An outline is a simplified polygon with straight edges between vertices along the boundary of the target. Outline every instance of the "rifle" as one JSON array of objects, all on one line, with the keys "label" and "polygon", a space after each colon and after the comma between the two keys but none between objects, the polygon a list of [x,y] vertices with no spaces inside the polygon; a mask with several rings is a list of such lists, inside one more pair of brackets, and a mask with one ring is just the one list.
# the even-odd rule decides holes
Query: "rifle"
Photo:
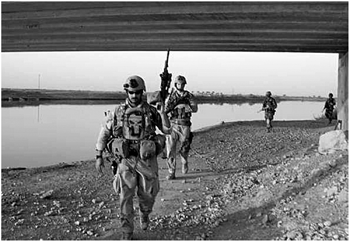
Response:
[{"label": "rifle", "polygon": [[163,71],[164,72],[160,74],[161,79],[160,92],[160,96],[162,101],[165,102],[165,100],[168,95],[168,91],[170,87],[172,74],[168,72],[168,65],[170,49],[168,49],[167,52],[167,57],[165,62],[165,66]]},{"label": "rifle", "polygon": [[257,112],[258,113],[262,112],[260,111],[265,111],[267,108],[268,107],[264,107]]}]

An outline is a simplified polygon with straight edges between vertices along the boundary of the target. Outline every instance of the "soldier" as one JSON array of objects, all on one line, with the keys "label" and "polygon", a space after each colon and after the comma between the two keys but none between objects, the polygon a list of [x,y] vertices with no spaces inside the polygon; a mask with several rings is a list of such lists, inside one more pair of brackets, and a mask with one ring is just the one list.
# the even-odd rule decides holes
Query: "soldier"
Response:
[{"label": "soldier", "polygon": [[101,174],[104,164],[104,160],[102,155],[104,151],[113,154],[118,164],[113,184],[115,191],[120,194],[120,216],[122,235],[122,239],[129,240],[133,238],[133,233],[134,227],[133,220],[134,216],[133,209],[133,198],[136,187],[139,200],[141,229],[145,230],[148,228],[149,220],[149,215],[152,211],[156,196],[159,190],[159,185],[157,155],[161,152],[165,145],[165,137],[161,135],[155,135],[156,127],[165,133],[169,133],[170,123],[168,118],[164,111],[164,105],[159,102],[159,109],[150,105],[142,99],[143,94],[146,90],[144,80],[138,76],[132,76],[126,79],[124,86],[127,96],[126,101],[115,108],[115,112],[108,112],[106,122],[101,129],[97,141],[96,148],[97,152],[96,159],[96,168]]},{"label": "soldier", "polygon": [[170,180],[175,179],[176,161],[176,154],[177,142],[180,147],[179,153],[181,158],[182,166],[182,173],[186,174],[188,171],[188,156],[193,136],[191,129],[191,114],[197,112],[198,108],[197,103],[195,102],[193,94],[185,90],[186,80],[184,76],[179,75],[175,79],[175,89],[172,90],[165,103],[165,112],[170,116],[171,128],[171,134],[167,136],[167,155],[168,159],[167,162],[169,174],[166,179]]},{"label": "soldier", "polygon": [[329,93],[329,98],[326,100],[325,105],[323,110],[326,110],[325,113],[326,118],[330,121],[329,122],[328,124],[331,124],[333,117],[333,113],[335,108],[336,102],[334,98],[333,99],[333,94],[331,93]]},{"label": "soldier", "polygon": [[274,115],[276,111],[277,105],[276,100],[272,97],[270,96],[272,95],[270,91],[267,91],[265,101],[264,99],[262,110],[266,111],[265,112],[265,118],[267,130],[267,132],[270,132],[272,128],[272,121],[274,117]]}]

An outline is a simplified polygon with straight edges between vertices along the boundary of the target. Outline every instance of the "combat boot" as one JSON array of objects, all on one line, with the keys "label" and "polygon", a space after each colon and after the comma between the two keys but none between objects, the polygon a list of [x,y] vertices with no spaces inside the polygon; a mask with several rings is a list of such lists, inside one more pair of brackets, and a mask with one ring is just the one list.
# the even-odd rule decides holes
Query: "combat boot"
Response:
[{"label": "combat boot", "polygon": [[169,180],[173,180],[176,179],[175,174],[176,173],[171,173],[166,177],[168,181]]},{"label": "combat boot", "polygon": [[188,172],[188,163],[184,163],[186,164],[182,164],[182,172],[183,174],[187,174]]},{"label": "combat boot", "polygon": [[164,150],[162,153],[162,157],[160,158],[165,159],[169,158],[167,156],[167,154]]},{"label": "combat boot", "polygon": [[123,232],[122,235],[121,240],[132,240],[133,238],[133,233],[127,233]]},{"label": "combat boot", "polygon": [[141,214],[140,219],[140,225],[142,230],[147,230],[147,229],[149,225],[149,215],[147,214]]}]

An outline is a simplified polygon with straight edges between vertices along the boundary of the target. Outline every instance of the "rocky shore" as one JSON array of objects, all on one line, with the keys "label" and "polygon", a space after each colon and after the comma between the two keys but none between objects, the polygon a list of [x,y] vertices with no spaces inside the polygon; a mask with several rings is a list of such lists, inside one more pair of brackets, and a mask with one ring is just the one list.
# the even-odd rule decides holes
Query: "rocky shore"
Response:
[{"label": "rocky shore", "polygon": [[[167,170],[165,160],[159,158],[161,187],[151,218],[151,224],[148,231],[143,231],[139,228],[137,200],[135,197],[135,239],[160,240],[262,240],[348,240],[348,151],[338,151],[322,156],[317,150],[320,135],[335,128],[327,125],[323,119],[314,121],[276,121],[273,133],[267,133],[263,121],[225,123],[195,132],[190,158],[190,172],[185,175],[181,174],[181,166],[178,160],[177,180],[166,181]],[[118,218],[119,207],[118,198],[112,188],[112,174],[107,163],[104,176],[98,176],[94,168],[94,159],[46,167],[17,170],[2,170],[2,239],[52,239],[56,240],[81,239],[97,239],[108,240],[120,238]]]}]

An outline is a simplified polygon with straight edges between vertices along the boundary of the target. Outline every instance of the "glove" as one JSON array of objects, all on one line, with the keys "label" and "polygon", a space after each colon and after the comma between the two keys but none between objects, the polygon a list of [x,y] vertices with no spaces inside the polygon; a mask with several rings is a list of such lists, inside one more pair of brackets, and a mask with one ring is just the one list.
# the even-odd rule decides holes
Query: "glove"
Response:
[{"label": "glove", "polygon": [[104,168],[104,161],[102,156],[96,156],[96,161],[95,165],[96,169],[98,172],[98,173],[103,174],[102,169],[103,166]]}]

